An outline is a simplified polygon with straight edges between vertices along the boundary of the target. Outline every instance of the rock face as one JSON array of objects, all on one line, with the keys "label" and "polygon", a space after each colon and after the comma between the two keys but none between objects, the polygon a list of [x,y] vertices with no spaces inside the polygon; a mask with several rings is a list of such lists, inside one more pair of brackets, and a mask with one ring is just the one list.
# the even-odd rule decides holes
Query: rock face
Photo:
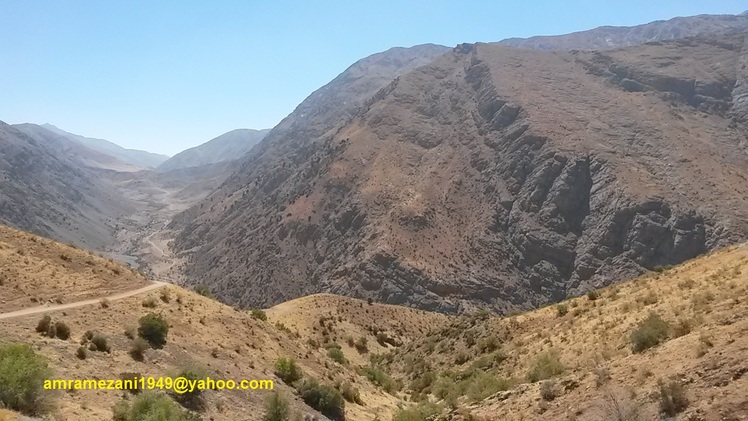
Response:
[{"label": "rock face", "polygon": [[665,21],[657,21],[631,27],[622,27],[604,26],[590,30],[555,36],[538,36],[527,38],[511,38],[499,42],[508,46],[550,51],[557,50],[601,50],[618,48],[637,45],[650,42],[658,42],[681,38],[707,35],[728,34],[748,31],[748,14],[744,13],[739,15],[702,15],[686,17],[678,17]]},{"label": "rock face", "polygon": [[481,306],[506,311],[540,305],[624,279],[660,265],[677,263],[748,236],[748,127],[745,119],[746,35],[738,34],[713,38],[679,40],[601,52],[550,52],[516,49],[494,44],[461,45],[429,64],[396,74],[359,106],[329,112],[341,101],[321,101],[346,90],[351,77],[341,77],[315,94],[261,143],[232,177],[208,199],[176,218],[170,227],[181,230],[173,246],[188,258],[187,272],[194,280],[209,284],[220,298],[232,304],[261,307],[294,297],[324,291],[442,311],[461,311]]},{"label": "rock face", "polygon": [[163,172],[196,167],[240,159],[244,155],[248,152],[266,136],[269,130],[236,129],[211,140],[199,146],[182,151],[158,166],[157,171]]}]

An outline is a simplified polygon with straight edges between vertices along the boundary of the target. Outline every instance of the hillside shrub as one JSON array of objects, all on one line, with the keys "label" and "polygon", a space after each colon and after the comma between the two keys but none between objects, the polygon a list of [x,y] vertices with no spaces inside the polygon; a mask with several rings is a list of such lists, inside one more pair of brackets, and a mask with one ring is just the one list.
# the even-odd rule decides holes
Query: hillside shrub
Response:
[{"label": "hillside shrub", "polygon": [[65,340],[69,339],[71,331],[70,330],[69,326],[65,323],[60,321],[55,323],[55,329],[57,338],[62,339],[60,340]]},{"label": "hillside shrub", "polygon": [[407,408],[402,408],[397,411],[393,417],[393,421],[424,421],[433,419],[437,415],[441,413],[441,408],[436,404],[428,402],[423,402],[415,406]]},{"label": "hillside shrub", "polygon": [[566,315],[568,312],[568,306],[565,304],[558,304],[556,307],[558,317],[562,317]]},{"label": "hillside shrub", "polygon": [[209,287],[206,286],[201,284],[202,285],[197,285],[194,289],[194,291],[198,294],[208,298],[214,299],[215,298],[212,292]]},{"label": "hillside shrub", "polygon": [[121,421],[196,421],[200,418],[183,409],[175,402],[166,395],[153,392],[147,392],[139,395],[130,403],[125,400],[118,402],[113,408],[114,419]]},{"label": "hillside shrub", "polygon": [[145,357],[145,351],[150,348],[150,344],[143,338],[138,337],[132,340],[129,353],[134,360],[139,361],[143,361]]},{"label": "hillside shrub", "polygon": [[314,378],[307,378],[298,383],[296,387],[302,400],[308,405],[335,421],[341,421],[345,419],[345,401],[340,392],[336,389],[327,385],[321,384]]},{"label": "hillside shrub", "polygon": [[50,316],[46,314],[39,320],[39,321],[36,328],[36,332],[44,334],[46,334],[50,329],[51,324],[52,320]]},{"label": "hillside shrub", "polygon": [[657,346],[667,338],[670,328],[669,324],[658,315],[652,312],[645,320],[641,322],[635,330],[631,333],[630,338],[631,346],[634,353],[640,353],[647,349]]},{"label": "hillside shrub", "polygon": [[290,409],[288,400],[278,392],[274,392],[266,398],[265,407],[265,414],[262,421],[285,421],[289,420],[290,414]]},{"label": "hillside shrub", "polygon": [[30,345],[21,344],[0,345],[0,406],[30,415],[35,415],[48,411],[50,405],[48,397],[43,388],[44,381],[48,379],[52,373],[45,359],[34,352]]},{"label": "hillside shrub", "polygon": [[275,372],[278,377],[286,383],[290,385],[299,380],[303,377],[303,372],[298,366],[293,358],[285,357],[281,357],[276,360],[275,365]]},{"label": "hillside shrub", "polygon": [[262,310],[258,309],[254,309],[250,311],[253,318],[263,321],[267,321],[267,317],[266,313]]},{"label": "hillside shrub", "polygon": [[561,374],[564,372],[565,368],[556,353],[552,351],[548,351],[539,355],[533,363],[527,376],[528,381],[533,382],[533,383],[541,380],[545,380]]},{"label": "hillside shrub", "polygon": [[76,353],[76,357],[81,360],[85,360],[88,356],[88,350],[83,346],[81,346],[77,349]]},{"label": "hillside shrub", "polygon": [[343,351],[338,348],[332,347],[328,349],[328,356],[334,361],[340,364],[346,364],[347,360],[344,355]]},{"label": "hillside shrub", "polygon": [[360,391],[356,388],[349,382],[346,382],[338,385],[337,389],[339,390],[346,401],[354,403],[361,405],[364,405],[360,395]]},{"label": "hillside shrub", "polygon": [[106,352],[110,352],[111,350],[106,337],[98,333],[95,333],[90,340],[90,344],[89,349],[93,351]]},{"label": "hillside shrub", "polygon": [[168,324],[160,314],[150,313],[139,319],[139,325],[138,332],[139,336],[148,341],[151,346],[155,349],[163,348],[166,343],[166,339],[168,334],[169,328]]},{"label": "hillside shrub", "polygon": [[673,380],[666,382],[660,380],[658,383],[659,387],[660,407],[661,412],[671,417],[673,417],[684,410],[688,407],[689,402],[685,394],[685,390],[683,384],[677,380]]}]

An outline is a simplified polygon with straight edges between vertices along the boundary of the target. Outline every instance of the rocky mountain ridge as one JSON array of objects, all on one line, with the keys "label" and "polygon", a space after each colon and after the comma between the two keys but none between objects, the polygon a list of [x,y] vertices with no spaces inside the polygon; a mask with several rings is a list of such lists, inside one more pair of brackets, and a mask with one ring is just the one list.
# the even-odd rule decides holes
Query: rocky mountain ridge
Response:
[{"label": "rocky mountain ridge", "polygon": [[441,311],[463,311],[486,306],[503,312],[536,306],[628,278],[656,266],[673,264],[748,236],[746,165],[745,87],[745,33],[728,36],[685,39],[601,52],[546,52],[515,49],[496,44],[464,44],[433,62],[396,77],[346,118],[337,117],[330,128],[330,113],[306,122],[289,118],[292,129],[272,132],[238,172],[204,202],[178,217],[171,227],[183,228],[174,243],[188,258],[187,275],[210,285],[225,302],[247,306],[265,306],[293,297],[324,291]]}]

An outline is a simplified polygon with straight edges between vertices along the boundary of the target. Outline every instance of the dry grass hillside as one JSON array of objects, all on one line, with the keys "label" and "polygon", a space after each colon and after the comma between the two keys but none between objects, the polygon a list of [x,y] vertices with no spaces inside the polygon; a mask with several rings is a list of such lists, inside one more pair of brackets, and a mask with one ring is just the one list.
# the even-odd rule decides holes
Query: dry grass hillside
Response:
[{"label": "dry grass hillside", "polygon": [[[271,310],[279,319],[264,320],[263,313],[242,311],[222,304],[211,298],[171,285],[161,287],[121,299],[104,299],[146,285],[148,281],[125,267],[72,247],[8,228],[2,228],[2,270],[8,275],[0,285],[0,344],[26,343],[48,360],[54,379],[116,379],[125,373],[138,373],[143,376],[176,375],[186,368],[194,367],[216,379],[273,379],[278,391],[290,401],[292,419],[302,415],[321,416],[275,374],[275,362],[281,357],[294,358],[306,377],[317,378],[320,383],[338,387],[351,402],[345,402],[346,419],[358,420],[389,419],[396,410],[399,399],[375,386],[358,370],[364,362],[336,362],[329,350],[335,341],[344,341],[337,336],[311,344],[293,311],[293,303]],[[373,304],[329,296],[311,298],[296,307],[300,314],[309,314],[306,304],[324,301],[327,309],[335,308],[336,322],[367,338],[372,351],[366,350],[362,355],[373,353],[378,346],[376,335],[350,322],[384,327],[400,340],[406,340],[446,322],[446,317],[404,308]],[[50,417],[59,420],[111,420],[113,406],[128,394],[114,391],[68,391],[45,394]],[[269,391],[208,391],[203,393],[201,408],[196,413],[206,420],[261,420]],[[141,360],[133,356],[133,340],[140,318],[149,313],[162,314],[169,326],[166,345],[161,349],[146,349]],[[1,317],[20,308],[36,308],[43,302],[52,305],[58,299],[66,304],[98,297],[105,298],[84,306],[59,310],[48,308],[33,314],[10,318]],[[52,324],[63,323],[71,331],[68,339],[52,338],[35,330],[44,314],[50,315]],[[88,350],[80,351],[82,338],[90,330],[105,339],[110,352]],[[407,324],[391,324],[389,320],[403,320]],[[1,420],[14,418],[0,411]]]},{"label": "dry grass hillside", "polygon": [[[0,308],[0,350],[9,343],[25,343],[48,361],[53,379],[114,379],[133,373],[148,376],[177,375],[187,370],[220,379],[271,379],[290,405],[290,419],[322,415],[306,403],[302,383],[286,384],[275,366],[280,357],[292,357],[305,376],[339,391],[345,401],[345,420],[534,420],[651,420],[665,410],[679,420],[740,420],[748,418],[748,404],[745,398],[748,349],[748,245],[733,246],[673,268],[664,267],[637,279],[524,314],[496,317],[483,310],[468,316],[450,316],[324,294],[297,299],[264,311],[246,311],[227,306],[209,297],[170,284],[120,299],[96,300],[87,305],[6,318],[1,316],[20,307],[37,307],[28,297],[50,297],[63,286],[69,287],[64,303],[97,296],[104,297],[141,287],[148,281],[122,267],[68,246],[8,229],[3,229],[3,269],[27,277],[0,284],[3,299],[22,287],[24,292]],[[130,393],[111,391],[60,391],[42,395],[48,418],[59,420],[112,420],[114,405],[138,399]],[[180,401],[202,420],[262,420],[269,391],[204,391],[197,401]],[[150,312],[163,315],[169,326],[165,347],[134,353],[139,319]],[[43,314],[49,315],[57,333],[56,339],[36,331]],[[0,410],[0,420],[15,420],[19,413]],[[65,276],[38,276],[58,267]],[[68,328],[70,338],[60,339],[60,322]],[[95,350],[103,339],[108,352]],[[89,330],[93,339],[80,345]],[[84,261],[92,258],[96,272]]]},{"label": "dry grass hillside", "polygon": [[663,268],[629,282],[610,287],[546,308],[506,318],[490,318],[477,315],[455,319],[452,325],[434,332],[421,341],[404,346],[383,359],[382,365],[401,378],[416,400],[439,401],[447,408],[456,407],[449,419],[471,419],[458,414],[470,414],[477,420],[656,420],[663,411],[679,420],[748,420],[748,363],[748,245],[730,247],[673,268]]}]

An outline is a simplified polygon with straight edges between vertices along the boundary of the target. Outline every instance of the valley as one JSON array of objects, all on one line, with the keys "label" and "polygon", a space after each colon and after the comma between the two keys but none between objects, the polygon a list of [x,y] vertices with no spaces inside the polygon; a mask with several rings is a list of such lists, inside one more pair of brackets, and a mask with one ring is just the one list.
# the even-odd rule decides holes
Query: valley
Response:
[{"label": "valley", "polygon": [[[234,129],[170,157],[72,133],[50,124],[0,124],[0,421],[194,421],[198,420],[339,421],[649,420],[748,421],[748,59],[748,14],[679,17],[632,27],[605,26],[575,33],[443,46],[434,43],[392,48],[361,58],[311,94],[272,129]],[[255,380],[274,386],[267,390],[205,388],[184,394],[168,390],[43,390],[40,379],[129,379],[142,376]]]}]

